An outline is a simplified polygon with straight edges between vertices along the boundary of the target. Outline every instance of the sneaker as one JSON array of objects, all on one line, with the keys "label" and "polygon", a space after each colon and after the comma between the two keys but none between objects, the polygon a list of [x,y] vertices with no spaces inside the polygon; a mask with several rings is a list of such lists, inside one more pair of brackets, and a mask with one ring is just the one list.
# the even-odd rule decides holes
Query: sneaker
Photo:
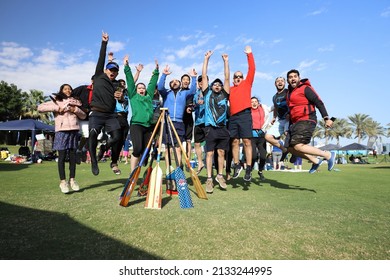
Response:
[{"label": "sneaker", "polygon": [[258,171],[258,174],[261,181],[264,181],[265,179],[265,178],[262,171]]},{"label": "sneaker", "polygon": [[91,161],[91,167],[93,175],[97,176],[99,173],[98,163],[95,161]]},{"label": "sneaker", "polygon": [[60,182],[60,185],[59,186],[63,194],[64,193],[68,193],[70,192],[68,183],[66,182]]},{"label": "sneaker", "polygon": [[238,178],[243,168],[241,164],[240,163],[236,163],[238,164],[235,164],[234,168],[234,172],[233,177],[234,179]]},{"label": "sneaker", "polygon": [[328,161],[328,171],[331,171],[334,167],[336,162],[335,157],[336,157],[336,153],[335,152],[331,152],[331,157]]},{"label": "sneaker", "polygon": [[213,193],[213,187],[214,189],[213,180],[212,178],[209,179],[207,179],[206,184],[206,192],[209,193]]},{"label": "sneaker", "polygon": [[252,168],[249,166],[248,165],[245,171],[245,174],[243,179],[246,181],[249,181],[247,182],[251,181],[252,176],[251,178],[251,176]]},{"label": "sneaker", "polygon": [[221,189],[226,190],[227,188],[226,182],[223,176],[221,175],[217,175],[215,178],[216,181],[218,182]]},{"label": "sneaker", "polygon": [[79,191],[80,189],[79,185],[78,184],[75,180],[71,181],[70,182],[70,186],[73,191]]},{"label": "sneaker", "polygon": [[120,169],[119,169],[117,164],[115,164],[111,163],[110,166],[113,172],[117,175],[121,175],[121,173]]},{"label": "sneaker", "polygon": [[309,171],[310,174],[315,173],[321,164],[322,163],[322,159],[320,159],[318,163],[319,164],[314,164],[313,162],[311,169]]}]

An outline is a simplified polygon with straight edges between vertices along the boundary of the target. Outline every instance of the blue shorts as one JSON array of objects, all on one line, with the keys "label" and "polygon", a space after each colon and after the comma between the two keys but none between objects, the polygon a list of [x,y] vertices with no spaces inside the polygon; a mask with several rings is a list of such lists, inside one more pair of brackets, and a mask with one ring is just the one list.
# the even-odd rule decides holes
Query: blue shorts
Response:
[{"label": "blue shorts", "polygon": [[[180,139],[180,141],[181,143],[185,141],[185,126],[183,122],[178,122],[174,121],[172,122],[177,133]],[[166,124],[164,123],[163,137],[162,141],[165,146],[168,142],[172,145],[171,139],[170,138],[169,131],[166,130]],[[174,145],[175,147],[179,147],[175,134],[172,130],[172,136],[174,141]],[[167,134],[168,132],[168,136]]]},{"label": "blue shorts", "polygon": [[252,138],[252,120],[251,111],[250,109],[246,109],[232,116],[230,116],[228,126],[231,138],[241,139],[243,138],[247,139]]}]

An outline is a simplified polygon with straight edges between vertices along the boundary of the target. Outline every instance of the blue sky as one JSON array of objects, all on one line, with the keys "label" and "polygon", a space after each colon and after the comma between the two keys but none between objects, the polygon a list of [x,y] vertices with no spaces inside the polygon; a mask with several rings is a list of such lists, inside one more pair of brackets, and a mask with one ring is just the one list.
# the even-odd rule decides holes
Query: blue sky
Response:
[{"label": "blue sky", "polygon": [[[210,79],[222,76],[222,52],[229,55],[231,73],[238,70],[247,71],[246,57],[243,51],[246,45],[252,46],[256,64],[256,75],[252,93],[264,103],[270,105],[275,90],[274,79],[278,76],[285,76],[288,70],[295,68],[299,70],[302,78],[309,78],[314,88],[324,101],[330,115],[342,118],[358,113],[367,114],[384,126],[390,123],[388,86],[390,63],[390,1],[338,1],[334,0],[322,1],[227,1],[223,4],[219,1],[115,1],[46,1],[28,1],[14,0],[1,2],[0,33],[0,79],[25,91],[33,89],[42,90],[46,95],[57,91],[62,83],[70,83],[73,87],[88,83],[94,71],[100,46],[102,29],[110,35],[108,49],[113,51],[121,66],[124,54],[129,54],[131,66],[142,62],[145,66],[139,81],[147,82],[154,67],[154,59],[158,60],[161,68],[169,64],[173,72],[170,78],[178,78],[194,67],[200,74],[204,53],[208,50],[214,50],[214,54],[210,61],[209,72]],[[343,140],[345,144],[355,140]],[[122,70],[119,77],[125,77]]]}]

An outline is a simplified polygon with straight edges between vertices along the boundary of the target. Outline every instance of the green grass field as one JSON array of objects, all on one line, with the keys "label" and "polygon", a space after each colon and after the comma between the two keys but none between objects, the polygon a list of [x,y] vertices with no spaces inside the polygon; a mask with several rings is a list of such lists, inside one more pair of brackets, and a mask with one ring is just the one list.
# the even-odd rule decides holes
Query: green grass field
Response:
[{"label": "green grass field", "polygon": [[[77,178],[81,188],[81,192],[64,195],[60,192],[56,162],[45,161],[41,164],[22,164],[0,163],[0,259],[123,259],[210,260],[214,259],[253,260],[263,259],[276,260],[388,260],[390,256],[390,163],[359,165],[335,165],[340,171],[327,172],[325,164],[317,174],[265,171],[266,181],[260,182],[254,170],[251,184],[244,182],[242,178],[228,181],[228,191],[216,189],[207,201],[196,198],[190,177],[187,172],[194,208],[181,210],[177,196],[163,195],[163,206],[161,210],[144,209],[145,197],[137,197],[135,191],[128,208],[120,207],[118,198],[129,173],[129,166],[121,164],[122,175],[116,175],[109,169],[109,163],[100,163],[100,176],[92,176],[89,164],[77,165]],[[204,183],[206,174],[204,169],[199,179]],[[309,165],[305,163],[303,168],[308,169]]]}]

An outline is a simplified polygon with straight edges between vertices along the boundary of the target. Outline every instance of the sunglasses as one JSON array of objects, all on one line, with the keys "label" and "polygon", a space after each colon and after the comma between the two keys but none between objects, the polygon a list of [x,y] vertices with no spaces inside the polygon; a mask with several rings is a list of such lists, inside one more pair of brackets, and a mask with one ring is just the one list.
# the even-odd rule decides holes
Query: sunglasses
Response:
[{"label": "sunglasses", "polygon": [[212,85],[214,86],[218,86],[222,87],[222,84],[217,82]]},{"label": "sunglasses", "polygon": [[242,75],[234,75],[234,79],[240,78],[244,78],[243,77]]}]

